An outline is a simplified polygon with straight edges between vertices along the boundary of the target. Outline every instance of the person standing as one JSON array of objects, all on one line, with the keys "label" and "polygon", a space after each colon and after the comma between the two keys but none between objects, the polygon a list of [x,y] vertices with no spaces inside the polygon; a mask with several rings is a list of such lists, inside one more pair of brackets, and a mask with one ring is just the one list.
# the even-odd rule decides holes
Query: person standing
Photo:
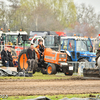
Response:
[{"label": "person standing", "polygon": [[9,59],[7,51],[8,48],[6,47],[2,50],[1,55],[1,57],[3,66],[9,67]]},{"label": "person standing", "polygon": [[9,61],[9,67],[14,67],[13,60],[11,53],[11,49],[10,48],[7,50]]},{"label": "person standing", "polygon": [[32,71],[35,70],[35,69],[36,65],[35,67],[37,60],[37,55],[34,48],[34,44],[32,42],[31,45],[27,50],[26,54],[28,59],[28,71]]}]

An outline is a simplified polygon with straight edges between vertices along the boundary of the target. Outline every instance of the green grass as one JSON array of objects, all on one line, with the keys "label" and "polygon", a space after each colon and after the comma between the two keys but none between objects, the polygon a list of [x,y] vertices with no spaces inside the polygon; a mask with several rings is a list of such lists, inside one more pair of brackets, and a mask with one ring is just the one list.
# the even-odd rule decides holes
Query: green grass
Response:
[{"label": "green grass", "polygon": [[[90,96],[90,95],[94,96],[92,98],[94,97],[95,99],[97,94],[66,94],[68,95],[50,95],[52,96],[48,95],[44,95],[47,97],[51,99],[52,100],[58,100],[66,97],[69,98],[75,98],[73,97],[78,98],[89,98]],[[33,99],[39,97],[41,95],[38,95],[34,96],[11,96],[4,100],[24,100],[27,99],[25,100],[29,99]],[[99,93],[99,95],[100,95],[100,94]],[[3,100],[3,99],[2,98],[2,100]]]},{"label": "green grass", "polygon": [[[10,77],[12,76],[8,77],[0,77],[0,79],[34,79],[47,80],[60,79],[68,79],[72,77],[70,76],[66,76],[62,73],[61,73],[54,75],[43,75],[42,73],[38,72],[37,72],[32,76],[34,77],[12,77],[14,76]],[[73,77],[75,77],[74,75]]]}]

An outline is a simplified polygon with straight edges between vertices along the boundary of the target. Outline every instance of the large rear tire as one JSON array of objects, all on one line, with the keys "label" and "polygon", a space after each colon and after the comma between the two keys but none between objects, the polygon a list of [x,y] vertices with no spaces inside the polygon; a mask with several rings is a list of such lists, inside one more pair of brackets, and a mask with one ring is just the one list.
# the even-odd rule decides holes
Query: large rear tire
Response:
[{"label": "large rear tire", "polygon": [[54,64],[49,64],[47,67],[47,74],[51,75],[52,74],[56,74],[57,73],[56,69],[56,65]]},{"label": "large rear tire", "polygon": [[99,69],[95,69],[85,68],[83,70],[83,76],[86,77],[100,77],[99,74]]},{"label": "large rear tire", "polygon": [[27,50],[24,50],[20,52],[18,59],[18,64],[17,71],[19,72],[23,70],[23,69],[27,70],[28,68],[27,58],[26,53]]},{"label": "large rear tire", "polygon": [[100,51],[98,51],[96,55],[96,67],[97,65],[100,69]]}]

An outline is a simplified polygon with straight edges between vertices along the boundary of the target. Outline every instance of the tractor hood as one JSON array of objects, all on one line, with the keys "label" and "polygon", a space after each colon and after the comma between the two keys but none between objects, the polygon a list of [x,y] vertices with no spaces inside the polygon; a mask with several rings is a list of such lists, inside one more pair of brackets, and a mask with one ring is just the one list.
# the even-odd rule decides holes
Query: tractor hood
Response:
[{"label": "tractor hood", "polygon": [[96,57],[96,53],[90,52],[80,52],[80,56],[85,57]]},{"label": "tractor hood", "polygon": [[58,52],[55,51],[49,48],[46,48],[44,52],[44,61],[51,63],[59,64],[57,63],[62,62],[66,62],[67,60],[67,54],[66,53]]}]

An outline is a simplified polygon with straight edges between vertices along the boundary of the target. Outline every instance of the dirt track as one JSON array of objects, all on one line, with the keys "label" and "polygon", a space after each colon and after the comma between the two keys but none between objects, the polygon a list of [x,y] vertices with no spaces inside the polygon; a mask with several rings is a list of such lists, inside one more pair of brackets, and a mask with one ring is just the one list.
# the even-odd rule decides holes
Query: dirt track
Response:
[{"label": "dirt track", "polygon": [[7,80],[0,80],[0,94],[3,94],[14,95],[12,96],[17,95],[40,95],[38,94],[42,95],[49,94],[49,95],[60,94],[71,94],[78,93],[76,94],[81,93],[100,93],[100,80],[57,80],[45,81],[41,81],[37,80],[39,81],[31,80],[32,79],[28,80],[27,79],[22,81],[23,80],[15,80],[9,79]]}]

